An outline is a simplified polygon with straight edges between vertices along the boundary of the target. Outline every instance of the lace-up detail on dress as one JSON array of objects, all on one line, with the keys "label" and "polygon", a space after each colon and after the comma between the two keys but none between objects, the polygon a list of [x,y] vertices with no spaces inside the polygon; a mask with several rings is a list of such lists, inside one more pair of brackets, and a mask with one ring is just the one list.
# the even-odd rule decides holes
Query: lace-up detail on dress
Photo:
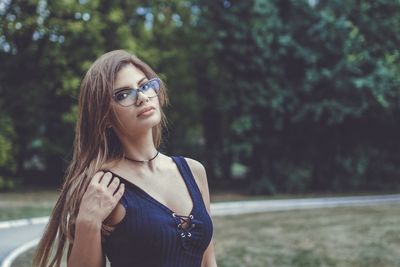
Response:
[{"label": "lace-up detail on dress", "polygon": [[175,213],[172,213],[172,215],[175,220],[177,224],[177,234],[178,236],[181,240],[181,244],[183,249],[188,249],[189,244],[187,240],[185,239],[190,239],[192,236],[192,231],[196,226],[196,220],[194,220],[194,217],[191,213],[189,216],[179,215]]}]

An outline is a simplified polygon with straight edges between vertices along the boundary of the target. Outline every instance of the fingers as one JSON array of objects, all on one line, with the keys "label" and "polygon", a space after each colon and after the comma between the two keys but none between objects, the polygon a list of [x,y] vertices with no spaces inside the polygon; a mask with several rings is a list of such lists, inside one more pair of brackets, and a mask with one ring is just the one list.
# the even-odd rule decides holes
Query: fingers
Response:
[{"label": "fingers", "polygon": [[101,185],[102,188],[103,186],[103,190],[109,191],[113,197],[117,200],[119,200],[122,196],[123,195],[125,188],[125,184],[121,183],[119,178],[115,176],[113,178],[113,173],[109,172],[104,173],[103,171],[98,171],[93,177],[91,183],[97,183],[97,185]]},{"label": "fingers", "polygon": [[109,172],[108,172],[104,174],[100,181],[100,184],[105,188],[107,188],[110,183],[111,180],[113,175]]},{"label": "fingers", "polygon": [[99,183],[104,174],[104,172],[102,171],[100,171],[96,173],[93,177],[91,181],[91,183],[96,184],[94,183]]},{"label": "fingers", "polygon": [[104,174],[100,182],[101,185],[109,191],[113,196],[116,192],[117,194],[117,188],[119,189],[121,183],[119,178],[115,176],[113,178],[113,174],[110,172],[108,172]]},{"label": "fingers", "polygon": [[120,184],[120,180],[116,177],[114,177],[108,187],[109,190],[113,193],[115,192],[117,188]]},{"label": "fingers", "polygon": [[116,201],[120,201],[118,200],[123,196],[125,188],[125,184],[124,183],[120,183],[120,185],[116,192],[114,193],[114,197]]}]

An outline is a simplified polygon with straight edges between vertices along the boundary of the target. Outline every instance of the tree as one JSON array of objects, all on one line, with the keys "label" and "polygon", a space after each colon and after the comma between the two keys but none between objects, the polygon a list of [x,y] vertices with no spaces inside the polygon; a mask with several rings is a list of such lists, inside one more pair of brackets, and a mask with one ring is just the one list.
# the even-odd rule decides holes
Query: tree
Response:
[{"label": "tree", "polygon": [[[392,185],[398,174],[398,158],[395,151],[400,147],[394,136],[398,133],[397,119],[399,78],[398,80],[399,53],[395,44],[399,42],[398,25],[399,4],[389,1],[368,2],[350,1],[345,6],[339,1],[317,1],[314,6],[307,1],[198,1],[202,11],[202,29],[209,38],[212,54],[209,60],[216,63],[216,72],[211,74],[212,88],[218,88],[218,106],[223,106],[221,125],[225,125],[224,144],[225,157],[240,161],[249,167],[248,179],[252,180],[251,191],[255,193],[271,193],[280,191],[330,190],[379,188],[382,184],[375,177],[382,177]],[[368,129],[372,125],[375,130],[384,129],[383,134]],[[380,167],[373,163],[377,160],[381,163]]]}]

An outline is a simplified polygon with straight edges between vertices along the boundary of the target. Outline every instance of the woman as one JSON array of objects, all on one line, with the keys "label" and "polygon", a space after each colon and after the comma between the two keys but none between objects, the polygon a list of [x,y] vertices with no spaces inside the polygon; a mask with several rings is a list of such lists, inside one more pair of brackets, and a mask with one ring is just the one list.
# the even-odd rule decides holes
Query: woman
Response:
[{"label": "woman", "polygon": [[[106,255],[112,266],[163,267],[215,267],[216,263],[212,239],[213,227],[209,212],[210,201],[206,173],[201,163],[191,159],[180,157],[168,157],[157,150],[161,142],[161,133],[166,124],[166,119],[162,109],[167,103],[166,87],[150,67],[133,55],[121,50],[105,53],[89,69],[82,82],[79,100],[79,116],[77,121],[73,155],[60,196],[51,215],[49,223],[39,245],[33,262],[33,266],[59,266],[62,258],[65,243],[68,242],[67,265],[73,267],[77,266],[94,267],[106,266]],[[49,264],[51,248],[58,234],[57,249]]]}]

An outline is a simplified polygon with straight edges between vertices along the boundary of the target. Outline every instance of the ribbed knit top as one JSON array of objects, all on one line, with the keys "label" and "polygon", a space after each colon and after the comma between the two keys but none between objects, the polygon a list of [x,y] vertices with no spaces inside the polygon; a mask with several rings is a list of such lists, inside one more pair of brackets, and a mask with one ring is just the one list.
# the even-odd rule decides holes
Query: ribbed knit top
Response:
[{"label": "ribbed knit top", "polygon": [[213,231],[213,224],[204,204],[201,193],[186,160],[181,156],[172,158],[185,182],[193,202],[193,209],[189,215],[177,214],[151,196],[139,187],[114,173],[125,185],[125,191],[120,201],[126,210],[125,217],[116,225],[114,230],[105,240],[103,247],[112,267],[200,267],[203,255],[211,240]]}]

